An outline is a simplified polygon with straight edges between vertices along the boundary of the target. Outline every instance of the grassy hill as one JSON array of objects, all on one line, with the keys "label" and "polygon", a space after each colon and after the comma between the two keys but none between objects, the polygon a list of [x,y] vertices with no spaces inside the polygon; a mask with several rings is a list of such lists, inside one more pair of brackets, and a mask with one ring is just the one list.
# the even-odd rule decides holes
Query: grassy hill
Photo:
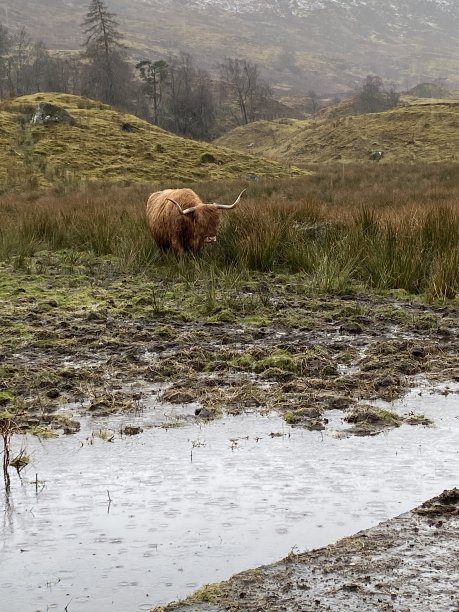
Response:
[{"label": "grassy hill", "polygon": [[[59,184],[72,184],[76,187],[89,182],[115,182],[129,184],[134,182],[176,184],[225,179],[246,179],[250,175],[280,177],[299,172],[252,155],[248,152],[240,153],[207,143],[190,140],[174,135],[135,117],[95,101],[73,95],[41,93],[4,101],[0,105],[0,181],[3,191],[20,187],[43,187]],[[67,110],[75,120],[73,124],[31,125],[30,120],[38,102],[44,101],[59,105]],[[122,129],[123,124],[129,124],[129,132]]]},{"label": "grassy hill", "polygon": [[400,162],[421,162],[459,161],[459,98],[442,100],[428,99],[405,99],[405,105],[382,113],[340,116],[322,114],[307,120],[290,120],[263,121],[237,128],[216,140],[216,144],[242,151],[249,151],[281,162],[298,165],[336,161],[351,162],[368,160],[369,151],[381,148],[385,153],[384,160]]}]

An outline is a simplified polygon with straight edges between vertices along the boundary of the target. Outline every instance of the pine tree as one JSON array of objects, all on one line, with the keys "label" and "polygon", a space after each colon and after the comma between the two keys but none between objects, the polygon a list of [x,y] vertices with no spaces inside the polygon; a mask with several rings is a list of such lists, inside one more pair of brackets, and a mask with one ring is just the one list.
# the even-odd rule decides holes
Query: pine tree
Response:
[{"label": "pine tree", "polygon": [[86,37],[84,44],[85,50],[85,55],[98,71],[103,70],[105,74],[106,90],[102,96],[107,102],[111,103],[115,102],[115,88],[114,65],[119,57],[119,53],[123,47],[121,40],[122,36],[118,29],[119,25],[115,15],[108,10],[104,0],[91,0],[86,17],[82,24],[83,30]]},{"label": "pine tree", "polygon": [[136,68],[139,72],[140,77],[144,84],[144,90],[146,94],[151,101],[153,106],[153,121],[157,126],[159,123],[159,112],[162,100],[162,86],[168,75],[168,65],[165,61],[161,60],[153,62],[149,60],[143,60],[137,63]]}]

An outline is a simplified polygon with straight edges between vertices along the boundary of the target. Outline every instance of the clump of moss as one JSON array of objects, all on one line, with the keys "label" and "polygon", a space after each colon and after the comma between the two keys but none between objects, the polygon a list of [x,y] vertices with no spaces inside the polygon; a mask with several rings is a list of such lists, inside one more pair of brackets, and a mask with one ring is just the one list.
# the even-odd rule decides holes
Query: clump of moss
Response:
[{"label": "clump of moss", "polygon": [[323,430],[325,427],[325,423],[322,417],[323,413],[321,408],[318,406],[311,406],[307,407],[304,407],[297,410],[288,410],[283,417],[286,423],[295,426],[297,425],[310,430]]},{"label": "clump of moss", "polygon": [[208,317],[209,322],[235,322],[238,320],[238,316],[231,310],[227,308],[224,308],[215,313]]},{"label": "clump of moss", "polygon": [[294,425],[298,423],[300,420],[300,418],[298,414],[292,411],[287,411],[284,415],[284,419],[286,423],[290,425]]},{"label": "clump of moss", "polygon": [[363,425],[372,425],[387,427],[399,427],[403,422],[403,417],[392,411],[384,409],[375,408],[368,406],[362,406],[353,410],[349,415],[345,416],[344,420],[349,423]]},{"label": "clump of moss", "polygon": [[34,435],[40,438],[44,438],[45,439],[58,437],[58,433],[54,430],[50,428],[44,427],[39,425],[35,425],[28,428],[27,431],[29,434]]},{"label": "clump of moss", "polygon": [[5,406],[14,399],[15,396],[14,393],[8,390],[2,390],[4,391],[0,391],[0,406]]},{"label": "clump of moss", "polygon": [[287,351],[277,349],[270,355],[256,362],[254,368],[256,372],[261,372],[267,369],[272,368],[288,371],[296,371],[298,367],[293,355]]},{"label": "clump of moss", "polygon": [[215,583],[205,585],[193,593],[193,594],[189,599],[189,601],[201,602],[210,603],[215,603],[219,598],[221,594],[221,588],[219,584]]}]

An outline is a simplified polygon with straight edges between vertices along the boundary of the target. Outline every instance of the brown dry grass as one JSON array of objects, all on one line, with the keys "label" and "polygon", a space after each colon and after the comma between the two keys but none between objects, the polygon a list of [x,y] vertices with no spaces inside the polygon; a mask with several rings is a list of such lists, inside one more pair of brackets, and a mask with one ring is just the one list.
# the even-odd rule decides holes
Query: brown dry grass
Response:
[{"label": "brown dry grass", "polygon": [[[459,284],[459,175],[454,164],[411,166],[374,166],[367,172],[360,166],[351,167],[331,166],[314,175],[293,180],[261,181],[251,185],[239,209],[226,213],[217,245],[208,249],[192,263],[202,271],[210,268],[217,273],[230,269],[299,273],[306,275],[315,289],[332,292],[345,291],[357,283],[371,288],[400,289],[444,299],[455,297]],[[88,252],[95,255],[115,256],[126,270],[148,272],[175,273],[173,259],[161,255],[152,243],[145,224],[145,204],[150,188],[138,185],[129,187],[110,187],[61,195],[36,192],[20,195],[11,194],[0,197],[0,257],[14,261],[22,260],[40,250]],[[196,185],[195,189],[206,201],[231,201],[240,188],[240,183],[219,182]]]}]

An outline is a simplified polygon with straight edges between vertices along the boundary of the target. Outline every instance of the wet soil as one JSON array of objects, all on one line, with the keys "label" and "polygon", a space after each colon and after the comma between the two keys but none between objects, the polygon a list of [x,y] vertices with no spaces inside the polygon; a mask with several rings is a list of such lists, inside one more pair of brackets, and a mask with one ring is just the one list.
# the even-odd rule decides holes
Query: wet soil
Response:
[{"label": "wet soil", "polygon": [[[394,410],[391,404],[422,384],[442,382],[442,394],[456,394],[459,377],[459,302],[428,304],[408,294],[370,295],[357,289],[347,295],[333,296],[313,293],[305,278],[270,275],[219,276],[182,272],[174,278],[130,276],[109,259],[71,253],[41,253],[33,258],[0,265],[0,428],[4,431],[62,437],[52,443],[70,442],[83,451],[120,440],[143,444],[150,434],[184,428],[187,462],[190,441],[187,428],[213,423],[227,427],[225,419],[234,415],[281,415],[287,430],[278,427],[265,438],[282,440],[290,428],[299,435],[329,436],[347,452],[346,442],[375,444],[388,431],[415,424],[420,431],[442,420],[437,411]],[[204,587],[189,603],[165,609],[244,610],[456,610],[457,573],[449,554],[457,551],[453,530],[457,518],[451,502],[442,501],[319,551],[292,555],[278,564],[249,571],[215,587]],[[125,469],[129,484],[138,456],[134,446],[126,445],[136,455]],[[245,444],[239,434],[231,441],[230,453]],[[191,454],[201,452],[199,435],[192,443]],[[163,479],[165,500],[170,497],[170,480]],[[97,480],[103,500],[105,520],[106,488]],[[140,474],[150,469],[151,447]],[[97,454],[94,479],[103,460]],[[213,466],[211,456],[202,466],[208,471]],[[166,463],[171,441],[164,441]],[[190,590],[207,581],[197,578]],[[128,483],[122,495],[132,495]],[[258,434],[249,443],[258,445]],[[144,537],[143,521],[138,540]],[[430,608],[417,607],[424,600]]]},{"label": "wet soil", "polygon": [[[154,387],[144,411],[136,415],[120,413],[101,417],[89,416],[83,407],[78,417],[82,428],[74,434],[44,440],[32,435],[13,435],[11,457],[18,456],[23,448],[31,461],[18,474],[11,468],[11,488],[5,492],[5,509],[0,526],[0,600],[7,612],[41,611],[66,608],[79,612],[89,609],[119,612],[143,610],[185,597],[203,585],[224,580],[243,570],[276,561],[292,551],[317,549],[404,512],[442,490],[455,485],[459,471],[457,385],[424,385],[389,406],[394,415],[419,411],[435,421],[435,427],[415,427],[405,424],[377,436],[340,436],[350,425],[344,422],[342,410],[330,411],[323,432],[288,425],[275,413],[263,416],[255,410],[211,420],[192,421],[177,427],[161,427],[177,410],[193,417],[196,405],[164,405],[157,401]],[[372,409],[389,410],[381,401],[372,404]]]},{"label": "wet soil", "polygon": [[158,611],[192,612],[197,611],[215,612],[232,611],[333,611],[348,610],[358,612],[389,611],[394,612],[457,611],[459,606],[459,540],[457,536],[459,525],[459,488],[444,492],[413,510],[327,547],[300,554],[291,554],[280,562],[236,575],[226,582],[205,587],[187,601],[154,609]]},{"label": "wet soil", "polygon": [[[2,264],[0,283],[0,406],[14,416],[15,430],[42,434],[73,433],[79,429],[78,419],[65,407],[74,402],[95,417],[120,412],[136,414],[144,408],[143,385],[170,383],[160,400],[178,405],[197,402],[196,414],[181,421],[213,418],[254,408],[260,411],[277,411],[292,425],[320,431],[326,423],[327,411],[335,409],[349,411],[350,435],[372,434],[399,425],[401,421],[385,414],[362,416],[362,403],[378,399],[391,400],[399,398],[422,377],[434,381],[459,380],[459,308],[457,301],[446,304],[428,304],[409,296],[376,296],[358,292],[337,296],[312,294],[304,279],[271,275],[239,277],[235,280],[207,278],[133,278],[119,271],[110,259],[44,253],[18,266]],[[418,414],[411,424],[426,424]],[[127,389],[135,381],[136,390]]]}]

